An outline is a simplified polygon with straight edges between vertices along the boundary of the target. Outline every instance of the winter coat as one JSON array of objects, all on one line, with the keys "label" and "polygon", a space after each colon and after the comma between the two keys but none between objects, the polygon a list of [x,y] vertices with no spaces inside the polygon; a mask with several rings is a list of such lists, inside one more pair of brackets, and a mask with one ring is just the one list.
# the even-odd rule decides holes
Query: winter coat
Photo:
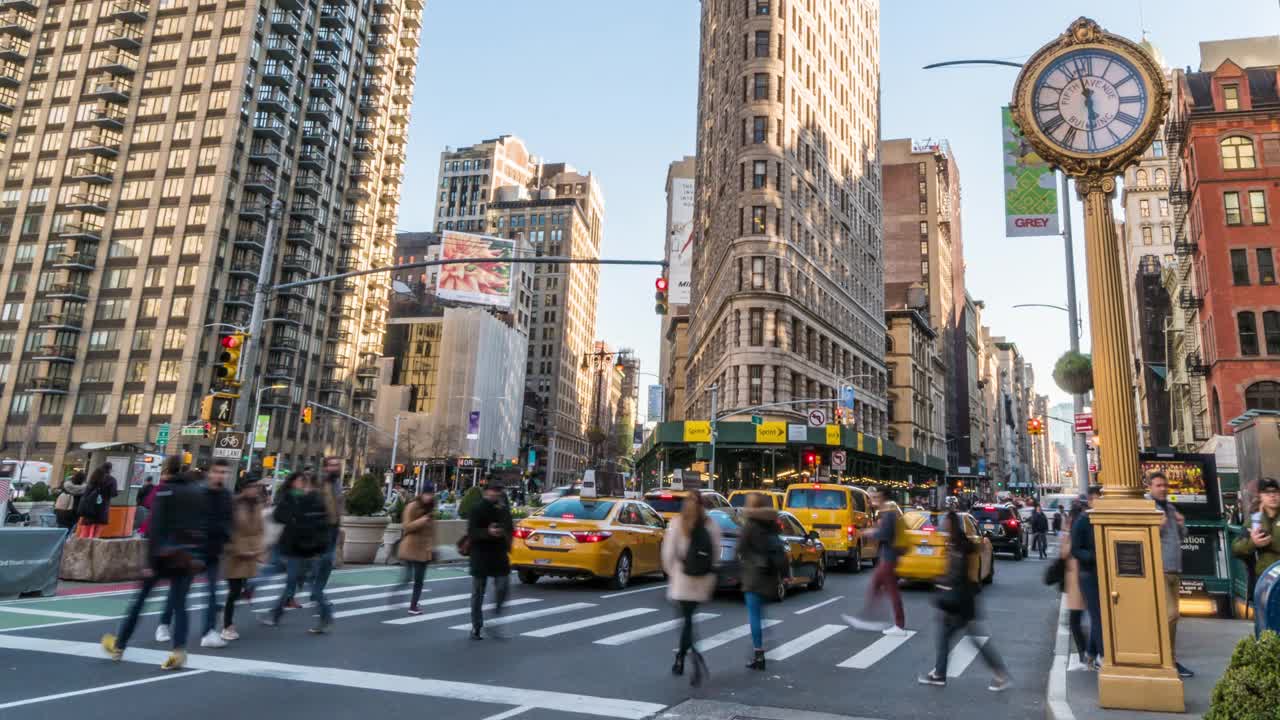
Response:
[{"label": "winter coat", "polygon": [[744,525],[737,547],[737,553],[741,568],[740,575],[742,590],[768,596],[776,591],[778,575],[782,569],[773,567],[770,558],[770,545],[781,543],[777,523],[777,511],[769,508],[760,508],[747,511],[748,517]]},{"label": "winter coat", "polygon": [[1043,511],[1036,509],[1031,516],[1031,529],[1033,533],[1047,533],[1049,529],[1049,524],[1048,519]]},{"label": "winter coat", "polygon": [[417,499],[405,506],[401,518],[403,532],[398,551],[399,558],[403,561],[428,562],[432,560],[434,541],[434,518]]},{"label": "winter coat", "polygon": [[1255,574],[1260,577],[1271,565],[1280,560],[1280,515],[1269,517],[1265,510],[1260,510],[1261,518],[1261,529],[1269,533],[1271,537],[1270,545],[1260,548],[1256,547],[1248,531],[1252,528],[1252,519],[1247,517],[1245,527],[1246,532],[1232,544],[1232,553],[1238,557],[1246,559],[1252,557],[1256,552],[1255,567]]},{"label": "winter coat", "polygon": [[895,546],[895,542],[897,531],[897,520],[901,513],[894,509],[884,509],[877,514],[877,525],[874,533],[874,537],[878,544],[878,556],[880,561],[893,565],[897,563],[899,552]]},{"label": "winter coat", "polygon": [[1077,562],[1078,571],[1083,574],[1096,575],[1096,550],[1094,534],[1090,518],[1087,513],[1082,513],[1074,522],[1070,532],[1071,555]]},{"label": "winter coat", "polygon": [[79,498],[87,487],[87,483],[82,473],[77,473],[71,477],[66,479],[61,486],[61,493],[55,502],[55,510],[64,511],[74,511]]},{"label": "winter coat", "polygon": [[[328,512],[322,493],[313,491],[303,492],[285,490],[282,499],[273,512],[273,519],[283,526],[279,541],[282,553],[289,557],[314,557],[324,553],[328,543],[329,530],[327,524]],[[315,531],[323,535],[318,546],[314,544],[315,538],[311,536]]]},{"label": "winter coat", "polygon": [[[682,527],[683,517],[677,514],[670,522],[665,533],[661,548],[662,565],[668,576],[668,597],[675,601],[685,601],[704,602],[710,600],[717,586],[717,575],[714,571],[702,576],[689,576],[684,574],[684,561],[688,551],[689,540]],[[711,537],[712,557],[718,564],[721,551],[721,533],[715,522],[708,518],[703,522]]]},{"label": "winter coat", "polygon": [[[471,542],[470,551],[470,574],[474,577],[496,577],[510,574],[509,552],[513,536],[514,526],[511,514],[505,505],[491,503],[483,499],[470,512],[467,531]],[[490,536],[489,527],[496,523],[501,529],[500,537]]]},{"label": "winter coat", "polygon": [[265,536],[265,524],[259,502],[239,494],[232,503],[232,518],[230,543],[225,547],[224,574],[225,579],[247,579],[255,577],[258,571],[258,562],[263,549]]},{"label": "winter coat", "polygon": [[232,515],[232,494],[226,489],[206,488],[206,550],[209,557],[218,557],[222,555],[224,547],[231,537]]},{"label": "winter coat", "polygon": [[105,525],[110,522],[110,501],[117,493],[116,481],[112,476],[108,475],[95,484],[90,484],[82,494],[77,504],[77,514],[85,524]]},{"label": "winter coat", "polygon": [[1060,540],[1060,557],[1065,559],[1064,586],[1066,597],[1067,606],[1069,610],[1085,610],[1086,606],[1079,582],[1079,569],[1078,562],[1071,554],[1071,533],[1062,533]]},{"label": "winter coat", "polygon": [[154,494],[150,540],[148,547],[153,567],[160,569],[159,559],[176,548],[180,548],[194,556],[202,558],[205,545],[205,508],[206,500],[204,490],[187,482],[171,482],[157,488]]}]

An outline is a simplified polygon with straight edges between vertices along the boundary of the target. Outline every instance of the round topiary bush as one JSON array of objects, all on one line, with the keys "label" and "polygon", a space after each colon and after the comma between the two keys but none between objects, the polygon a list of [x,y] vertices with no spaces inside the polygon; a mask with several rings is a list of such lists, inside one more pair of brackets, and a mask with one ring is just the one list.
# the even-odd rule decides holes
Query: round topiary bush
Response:
[{"label": "round topiary bush", "polygon": [[384,498],[379,480],[375,475],[367,474],[358,479],[346,496],[346,511],[348,515],[357,516],[373,516],[381,513],[384,507]]},{"label": "round topiary bush", "polygon": [[1068,351],[1061,356],[1056,363],[1053,372],[1053,377],[1057,385],[1064,391],[1071,394],[1085,394],[1093,389],[1093,374],[1091,357],[1078,352]]},{"label": "round topiary bush", "polygon": [[1280,635],[1267,630],[1260,638],[1246,637],[1237,644],[1226,670],[1213,691],[1209,711],[1205,716],[1206,720],[1252,720],[1256,718],[1276,717],[1276,709],[1280,707]]},{"label": "round topiary bush", "polygon": [[50,500],[52,496],[49,488],[47,484],[43,482],[36,482],[28,488],[26,495],[26,499],[32,502],[44,502]]},{"label": "round topiary bush", "polygon": [[482,492],[480,486],[471,486],[464,494],[458,506],[458,514],[460,518],[468,518],[471,510],[482,501]]}]

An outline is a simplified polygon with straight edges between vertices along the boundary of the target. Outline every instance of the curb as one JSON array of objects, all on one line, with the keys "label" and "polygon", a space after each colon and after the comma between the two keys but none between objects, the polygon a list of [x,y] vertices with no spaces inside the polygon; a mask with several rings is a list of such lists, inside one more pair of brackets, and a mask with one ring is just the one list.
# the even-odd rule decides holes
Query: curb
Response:
[{"label": "curb", "polygon": [[1069,664],[1071,643],[1068,625],[1067,597],[1064,593],[1061,598],[1056,626],[1053,661],[1050,669],[1046,700],[1046,720],[1076,720],[1067,700],[1067,671]]}]

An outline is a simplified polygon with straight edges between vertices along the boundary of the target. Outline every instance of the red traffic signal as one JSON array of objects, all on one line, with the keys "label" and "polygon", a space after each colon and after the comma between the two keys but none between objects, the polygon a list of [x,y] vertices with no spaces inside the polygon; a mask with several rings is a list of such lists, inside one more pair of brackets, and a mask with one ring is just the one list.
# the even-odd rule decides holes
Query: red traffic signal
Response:
[{"label": "red traffic signal", "polygon": [[668,305],[667,292],[669,285],[667,278],[664,276],[659,276],[655,281],[655,313],[661,315],[667,314],[668,310]]},{"label": "red traffic signal", "polygon": [[221,346],[225,348],[232,349],[239,347],[242,343],[240,335],[236,334],[237,335],[230,335],[222,337],[220,341]]},{"label": "red traffic signal", "polygon": [[664,277],[658,277],[655,282],[655,287],[657,291],[664,292],[668,291],[668,280]]},{"label": "red traffic signal", "polygon": [[818,461],[817,454],[814,452],[806,452],[804,456],[804,461],[807,466],[812,466],[816,465]]}]

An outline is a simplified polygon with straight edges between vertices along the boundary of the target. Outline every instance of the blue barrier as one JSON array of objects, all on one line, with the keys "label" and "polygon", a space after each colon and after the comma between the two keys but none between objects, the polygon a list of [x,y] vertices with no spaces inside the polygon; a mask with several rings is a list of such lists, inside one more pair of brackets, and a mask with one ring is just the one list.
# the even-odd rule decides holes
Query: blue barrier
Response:
[{"label": "blue barrier", "polygon": [[1254,620],[1255,630],[1255,638],[1268,630],[1280,633],[1280,562],[1276,562],[1260,573],[1255,588],[1254,598],[1255,614]]}]

